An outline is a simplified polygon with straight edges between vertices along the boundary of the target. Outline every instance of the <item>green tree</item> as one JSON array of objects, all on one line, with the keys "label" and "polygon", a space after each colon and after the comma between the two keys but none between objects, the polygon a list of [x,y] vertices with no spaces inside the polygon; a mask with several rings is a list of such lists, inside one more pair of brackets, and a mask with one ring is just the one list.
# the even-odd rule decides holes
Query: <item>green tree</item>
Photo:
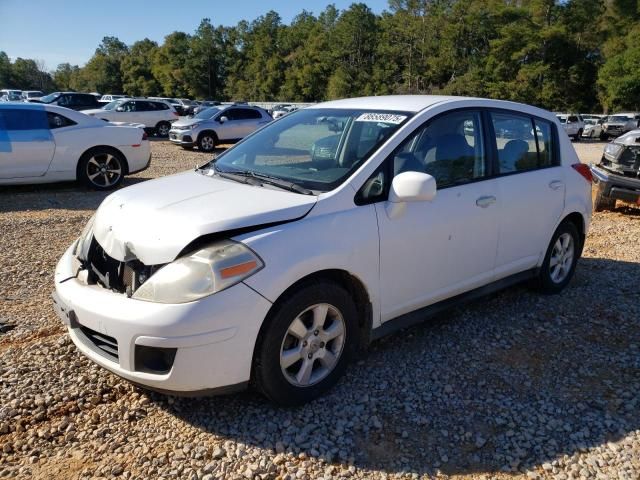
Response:
[{"label": "green tree", "polygon": [[123,87],[123,93],[136,96],[150,96],[157,95],[160,91],[160,86],[152,72],[152,60],[158,48],[158,44],[146,38],[136,42],[129,48],[129,52],[122,60],[121,67]]},{"label": "green tree", "polygon": [[9,88],[13,87],[11,76],[11,62],[8,56],[4,51],[0,51],[0,85],[3,88]]},{"label": "green tree", "polygon": [[165,37],[164,44],[155,51],[151,70],[153,75],[159,83],[162,93],[166,96],[172,96],[183,97],[189,95],[188,77],[188,73],[186,69],[186,60],[190,53],[190,36],[183,32],[173,32]]},{"label": "green tree", "polygon": [[640,110],[640,26],[636,26],[625,38],[625,49],[607,59],[599,73],[598,84],[603,105],[608,110],[623,109]]},{"label": "green tree", "polygon": [[96,50],[94,55],[87,63],[83,69],[78,81],[79,85],[86,89],[98,92],[120,94],[123,90],[123,85],[121,67],[122,61],[128,53],[128,46],[115,37],[103,37],[103,40]]},{"label": "green tree", "polygon": [[191,38],[189,54],[185,64],[191,94],[197,97],[218,98],[222,95],[224,82],[225,64],[224,54],[225,50],[225,28],[215,28],[211,23],[210,19],[204,18],[195,33]]}]

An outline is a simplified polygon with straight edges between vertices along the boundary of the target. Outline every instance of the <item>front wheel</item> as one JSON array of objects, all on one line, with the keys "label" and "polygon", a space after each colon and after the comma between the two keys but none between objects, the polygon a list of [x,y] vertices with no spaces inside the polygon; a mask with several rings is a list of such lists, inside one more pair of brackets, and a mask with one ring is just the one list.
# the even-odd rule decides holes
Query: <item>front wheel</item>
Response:
[{"label": "front wheel", "polygon": [[96,190],[107,190],[115,188],[123,181],[125,166],[125,159],[120,153],[109,149],[97,148],[86,153],[81,157],[78,167],[78,179],[83,182],[87,186]]},{"label": "front wheel", "polygon": [[156,133],[159,137],[164,138],[168,137],[170,129],[171,129],[171,124],[168,122],[166,122],[162,121],[164,122],[159,122],[156,126]]},{"label": "front wheel", "polygon": [[284,299],[276,308],[263,328],[254,359],[253,376],[258,389],[275,403],[288,406],[303,404],[316,398],[333,386],[344,372],[349,358],[357,347],[357,310],[351,297],[346,290],[337,284],[323,281],[306,285]]},{"label": "front wheel", "polygon": [[558,227],[551,240],[538,276],[538,286],[541,291],[545,293],[553,294],[561,292],[567,285],[570,281],[574,273],[581,250],[580,245],[580,239],[576,226],[571,222],[565,221]]},{"label": "front wheel", "polygon": [[217,138],[215,134],[206,132],[200,135],[198,139],[198,147],[201,151],[206,152],[212,152],[217,144]]}]

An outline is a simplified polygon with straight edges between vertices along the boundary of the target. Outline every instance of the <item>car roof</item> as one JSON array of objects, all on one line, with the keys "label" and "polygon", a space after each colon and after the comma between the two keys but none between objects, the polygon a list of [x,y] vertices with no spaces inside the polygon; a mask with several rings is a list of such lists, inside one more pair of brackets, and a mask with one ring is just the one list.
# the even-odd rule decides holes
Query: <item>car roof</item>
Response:
[{"label": "car roof", "polygon": [[468,97],[449,96],[431,95],[389,95],[387,96],[378,96],[364,97],[336,100],[313,105],[307,108],[328,108],[361,109],[374,109],[396,111],[418,112],[435,104],[453,100],[471,99]]}]

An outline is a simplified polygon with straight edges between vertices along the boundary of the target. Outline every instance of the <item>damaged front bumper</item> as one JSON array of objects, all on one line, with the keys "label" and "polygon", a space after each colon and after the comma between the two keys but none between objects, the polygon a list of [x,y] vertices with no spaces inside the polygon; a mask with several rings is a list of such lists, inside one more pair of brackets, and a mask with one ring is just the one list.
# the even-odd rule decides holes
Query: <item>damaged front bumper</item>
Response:
[{"label": "damaged front bumper", "polygon": [[197,301],[183,304],[162,304],[128,298],[126,294],[110,290],[98,284],[86,284],[86,271],[78,271],[79,263],[73,254],[75,243],[63,255],[56,268],[53,298],[55,311],[66,326],[71,338],[80,351],[96,363],[129,381],[157,390],[191,395],[232,391],[246,386],[250,376],[253,350],[260,326],[271,306],[270,302],[243,283]]}]

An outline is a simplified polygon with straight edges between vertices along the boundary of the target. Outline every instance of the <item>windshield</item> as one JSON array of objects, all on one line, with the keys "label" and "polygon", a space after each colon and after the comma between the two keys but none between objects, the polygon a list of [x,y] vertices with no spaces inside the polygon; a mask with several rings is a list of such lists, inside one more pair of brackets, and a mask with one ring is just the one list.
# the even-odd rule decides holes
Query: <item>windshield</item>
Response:
[{"label": "windshield", "polygon": [[557,118],[559,119],[560,123],[564,124],[565,122],[566,124],[566,117],[558,116]]},{"label": "windshield", "polygon": [[43,95],[43,93],[41,92],[27,92],[27,98],[39,97]]},{"label": "windshield", "polygon": [[55,92],[48,95],[41,97],[40,100],[41,101],[44,103],[50,103],[56,100],[61,94],[60,92]]},{"label": "windshield", "polygon": [[211,118],[218,113],[221,109],[219,108],[213,107],[209,107],[211,108],[206,108],[202,110],[195,115],[194,114],[194,118],[203,119],[209,119]]},{"label": "windshield", "polygon": [[585,125],[596,125],[598,122],[598,120],[596,119],[585,119],[584,121]]},{"label": "windshield", "polygon": [[123,100],[116,100],[107,104],[103,107],[101,108],[104,110],[114,110],[119,105],[123,103]]},{"label": "windshield", "polygon": [[371,154],[413,115],[406,112],[384,112],[364,110],[314,108],[299,110],[267,126],[210,162],[209,167],[214,163],[217,170],[223,172],[248,172],[282,179],[313,191],[329,191],[335,188],[368,159]]},{"label": "windshield", "polygon": [[609,122],[614,122],[625,123],[630,120],[628,119],[630,118],[623,116],[611,116],[606,120]]}]

